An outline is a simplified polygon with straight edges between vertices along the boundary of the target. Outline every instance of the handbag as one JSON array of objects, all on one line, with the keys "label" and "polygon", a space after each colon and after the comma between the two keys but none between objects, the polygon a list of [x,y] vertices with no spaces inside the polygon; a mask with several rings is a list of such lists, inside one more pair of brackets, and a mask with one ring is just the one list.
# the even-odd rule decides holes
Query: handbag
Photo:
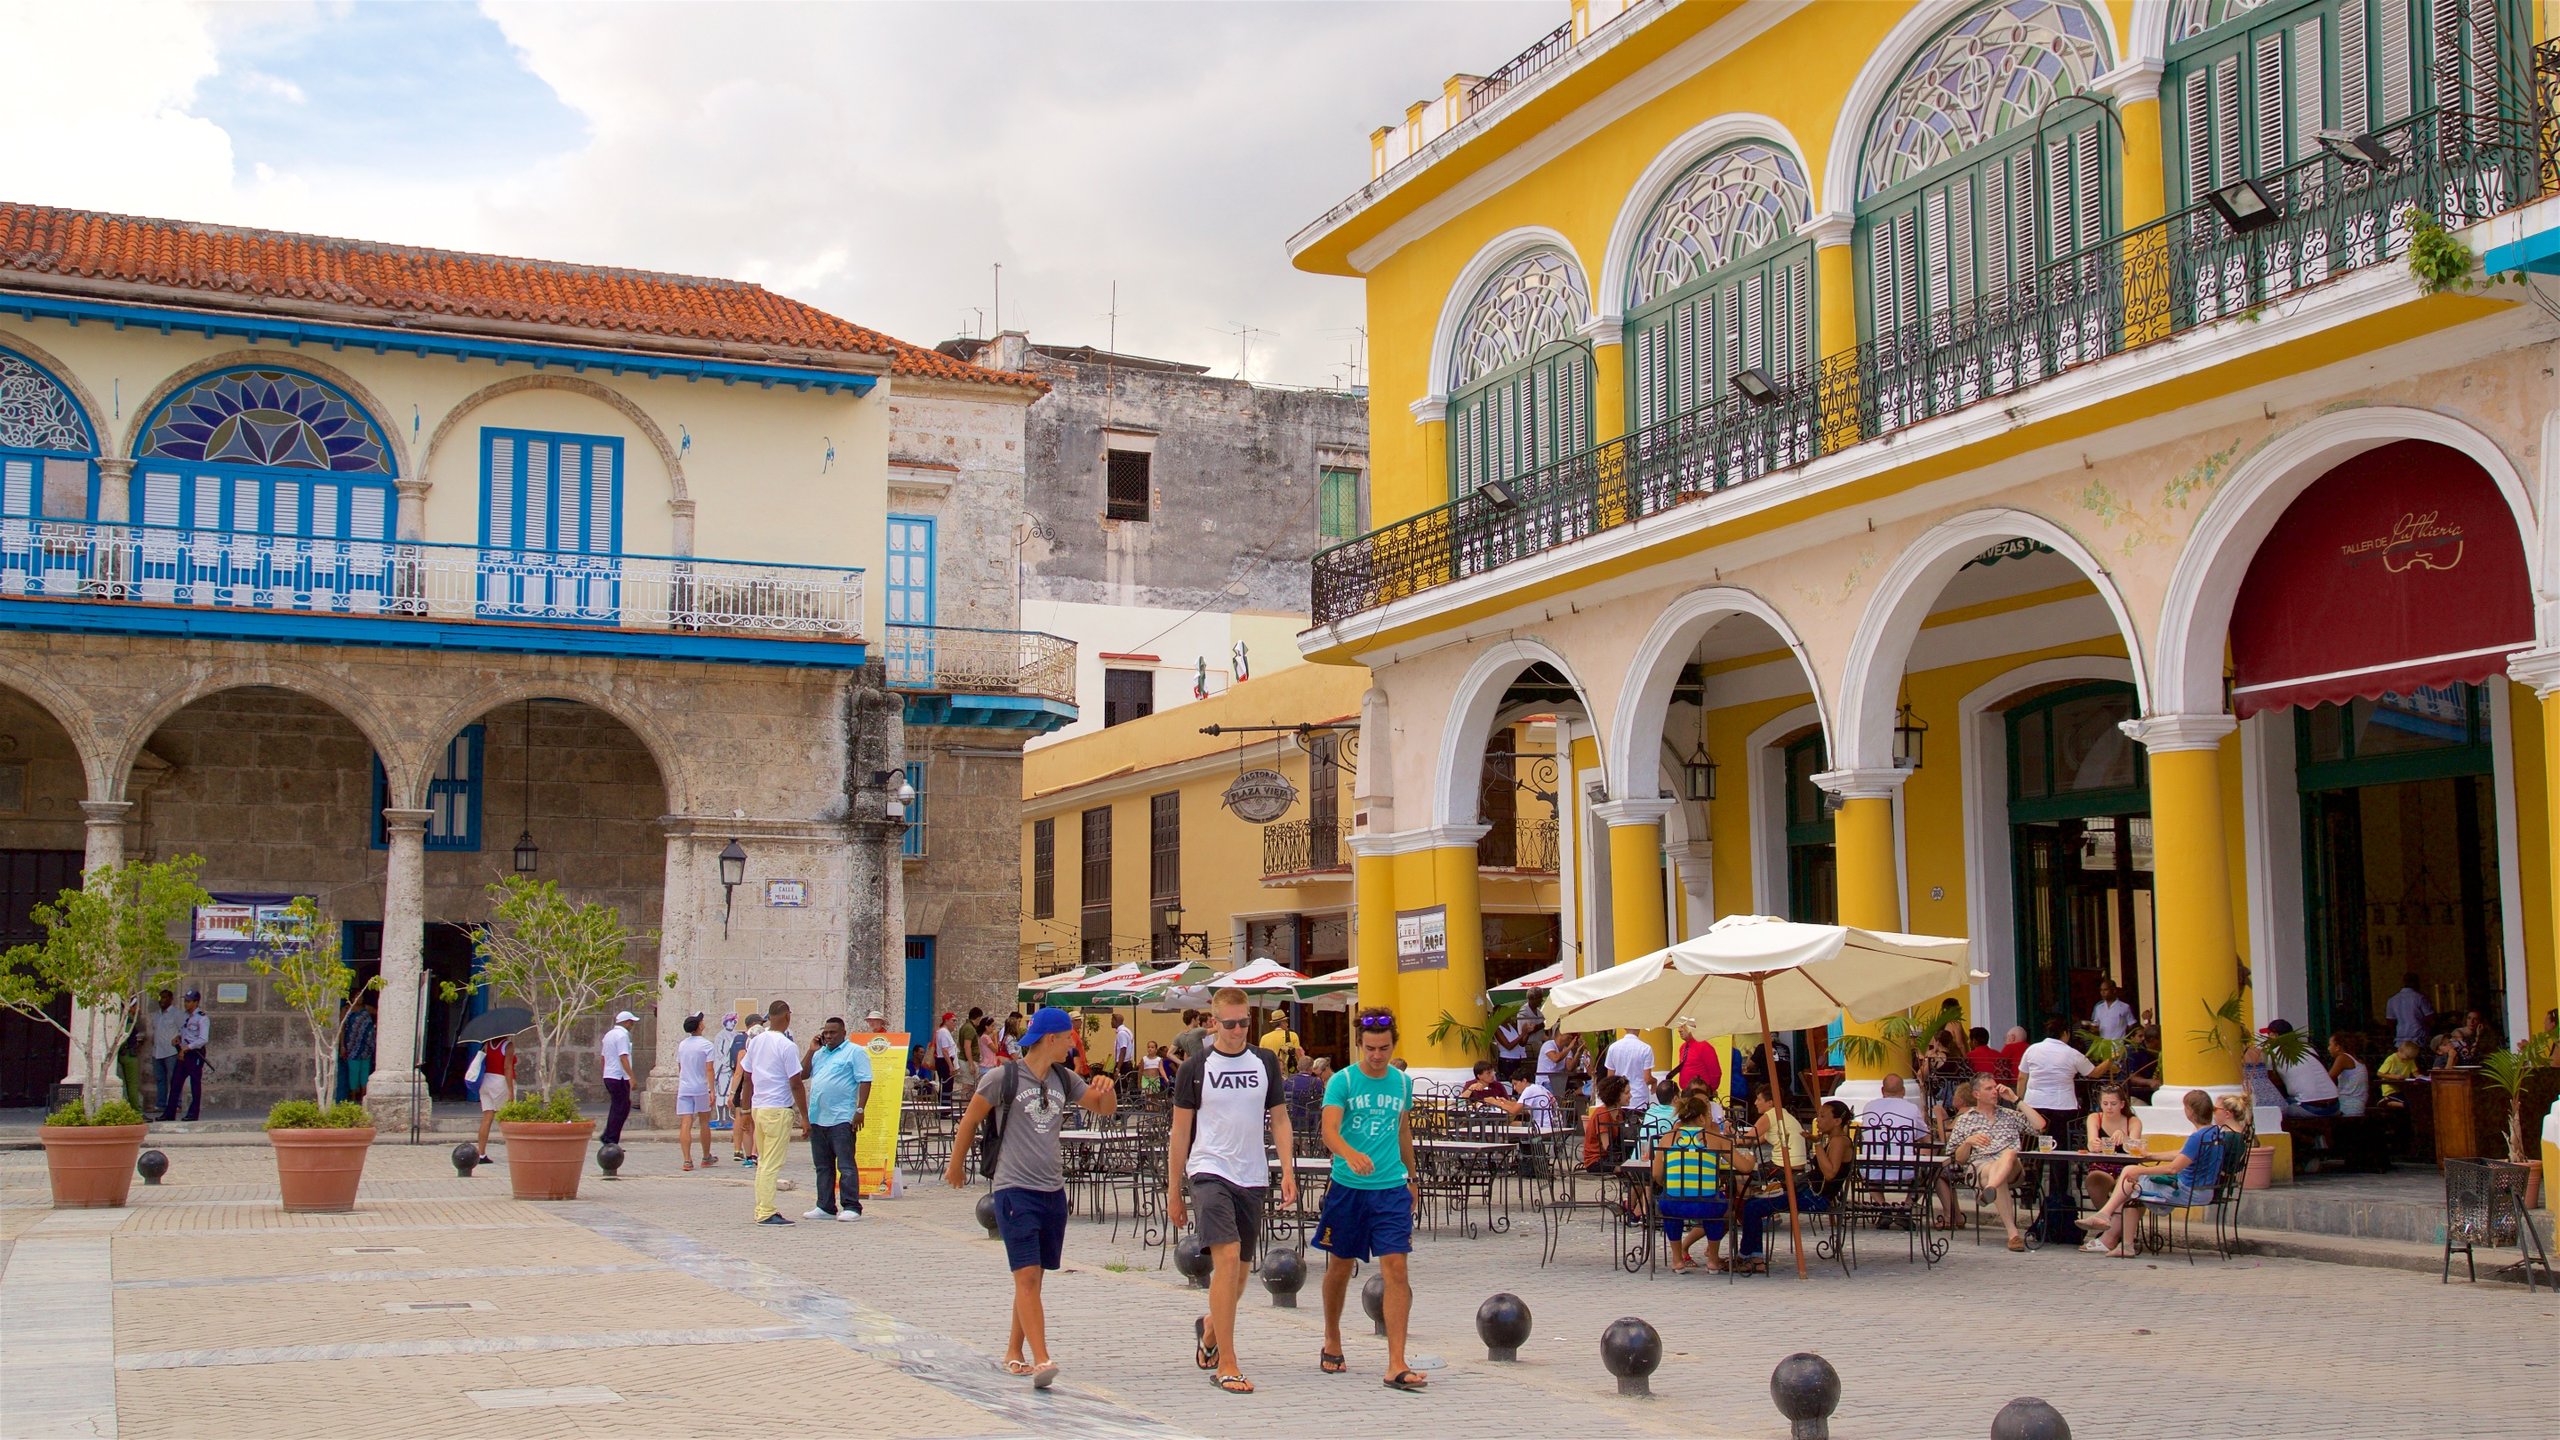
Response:
[{"label": "handbag", "polygon": [[463,1076],[464,1084],[475,1084],[482,1078],[484,1067],[485,1048],[475,1050]]}]

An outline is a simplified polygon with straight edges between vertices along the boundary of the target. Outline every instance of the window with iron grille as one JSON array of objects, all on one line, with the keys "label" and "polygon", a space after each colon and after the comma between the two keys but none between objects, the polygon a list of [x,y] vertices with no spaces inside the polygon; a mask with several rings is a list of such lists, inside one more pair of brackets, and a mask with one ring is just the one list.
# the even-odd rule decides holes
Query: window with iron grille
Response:
[{"label": "window with iron grille", "polygon": [[1088,964],[1097,960],[1109,962],[1112,943],[1112,809],[1106,805],[1081,812],[1081,848],[1082,957]]},{"label": "window with iron grille", "polygon": [[1032,833],[1032,912],[1035,919],[1053,918],[1055,911],[1055,818],[1035,820]]},{"label": "window with iron grille", "polygon": [[1104,726],[1108,728],[1152,714],[1154,706],[1154,675],[1150,670],[1105,669]]},{"label": "window with iron grille", "polygon": [[915,792],[914,799],[907,805],[906,826],[901,843],[901,856],[919,859],[926,854],[927,790],[925,761],[912,761],[905,766],[906,782]]},{"label": "window with iron grille", "polygon": [[1113,449],[1107,451],[1105,519],[1144,522],[1150,519],[1151,495],[1151,455],[1145,452]]}]

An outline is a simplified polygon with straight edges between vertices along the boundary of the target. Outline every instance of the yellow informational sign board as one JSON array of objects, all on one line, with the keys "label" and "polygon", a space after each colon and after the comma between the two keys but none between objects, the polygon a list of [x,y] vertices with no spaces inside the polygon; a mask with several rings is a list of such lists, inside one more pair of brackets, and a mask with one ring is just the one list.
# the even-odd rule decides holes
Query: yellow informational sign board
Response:
[{"label": "yellow informational sign board", "polygon": [[870,1060],[873,1078],[870,1098],[855,1138],[855,1157],[862,1197],[886,1196],[892,1193],[910,1036],[905,1032],[848,1032],[850,1042],[863,1046]]}]

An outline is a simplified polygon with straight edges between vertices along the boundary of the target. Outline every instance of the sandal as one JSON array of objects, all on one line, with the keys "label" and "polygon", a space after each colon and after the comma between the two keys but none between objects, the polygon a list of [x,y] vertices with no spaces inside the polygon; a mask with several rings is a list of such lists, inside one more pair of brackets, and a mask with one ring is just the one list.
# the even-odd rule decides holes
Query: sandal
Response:
[{"label": "sandal", "polygon": [[1320,1350],[1319,1355],[1320,1372],[1327,1374],[1342,1374],[1347,1372],[1347,1364],[1344,1356],[1339,1353]]},{"label": "sandal", "polygon": [[1195,1318],[1195,1366],[1203,1371],[1215,1369],[1219,1358],[1219,1350],[1215,1343],[1208,1338],[1206,1328],[1206,1317]]},{"label": "sandal", "polygon": [[1003,1368],[1008,1375],[1023,1377],[1033,1375],[1035,1368],[1028,1361],[1009,1359],[1002,1362]]},{"label": "sandal", "polygon": [[1058,1366],[1053,1361],[1039,1364],[1032,1372],[1032,1383],[1035,1390],[1049,1390],[1060,1373]]},{"label": "sandal", "polygon": [[1214,1384],[1226,1393],[1237,1395],[1247,1395],[1255,1393],[1255,1388],[1251,1382],[1241,1375],[1216,1375],[1212,1377]]},{"label": "sandal", "polygon": [[1386,1388],[1412,1393],[1420,1393],[1426,1389],[1428,1384],[1427,1377],[1409,1367],[1384,1380]]}]

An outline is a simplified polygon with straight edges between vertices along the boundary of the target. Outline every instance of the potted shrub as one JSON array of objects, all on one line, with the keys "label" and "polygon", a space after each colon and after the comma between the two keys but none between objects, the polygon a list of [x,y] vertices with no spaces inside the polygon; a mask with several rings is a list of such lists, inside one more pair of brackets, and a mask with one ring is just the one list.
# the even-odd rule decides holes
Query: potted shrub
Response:
[{"label": "potted shrub", "polygon": [[[314,1099],[278,1101],[264,1125],[275,1160],[283,1208],[289,1212],[342,1213],[353,1210],[367,1154],[376,1133],[371,1115],[359,1102],[332,1103],[339,1038],[353,977],[344,963],[337,929],[326,921],[312,897],[296,897],[281,915],[256,925],[251,968],[272,980],[277,997],[304,1019],[312,1042]],[[366,988],[379,986],[378,976]]]},{"label": "potted shrub", "polygon": [[2519,1042],[2515,1047],[2485,1056],[2480,1062],[2485,1081],[2508,1096],[2506,1136],[2510,1162],[2527,1170],[2524,1204],[2529,1208],[2541,1205],[2543,1176],[2538,1132],[2528,1135],[2528,1123],[2550,1104],[2552,1098],[2547,1076],[2556,1042],[2560,1042],[2560,1030],[2548,1030]]},{"label": "potted shrub", "polygon": [[553,881],[511,876],[489,885],[492,919],[476,936],[483,982],[495,993],[521,1001],[533,1016],[535,1083],[497,1111],[514,1197],[529,1200],[576,1199],[586,1151],[596,1123],[582,1117],[572,1087],[555,1083],[558,1051],[574,1025],[609,1008],[646,997],[650,982],[627,954],[635,938],[614,907],[597,903],[572,904]]},{"label": "potted shrub", "polygon": [[[56,1208],[116,1207],[125,1204],[147,1128],[146,1117],[126,1098],[109,1094],[115,1057],[150,991],[176,982],[186,920],[210,898],[196,881],[202,860],[193,855],[162,862],[131,861],[90,871],[83,884],[32,910],[45,939],[0,953],[0,1005],[61,1032],[84,1063],[81,1096],[52,1113],[40,1131]],[[53,1007],[67,997],[72,1019],[57,1018]]]},{"label": "potted shrub", "polygon": [[[2310,1035],[2299,1028],[2280,1035],[2256,1035],[2251,1032],[2244,1004],[2236,990],[2219,1006],[2206,1006],[2209,1026],[2190,1032],[2190,1038],[2204,1048],[2240,1056],[2244,1062],[2251,1048],[2258,1050],[2269,1069],[2282,1070],[2310,1054]],[[2249,1146],[2242,1188],[2260,1191],[2272,1187],[2274,1146],[2259,1143],[2254,1127],[2255,1100],[2243,1093],[2252,1100],[2244,1112],[2250,1123],[2246,1132]]]}]

